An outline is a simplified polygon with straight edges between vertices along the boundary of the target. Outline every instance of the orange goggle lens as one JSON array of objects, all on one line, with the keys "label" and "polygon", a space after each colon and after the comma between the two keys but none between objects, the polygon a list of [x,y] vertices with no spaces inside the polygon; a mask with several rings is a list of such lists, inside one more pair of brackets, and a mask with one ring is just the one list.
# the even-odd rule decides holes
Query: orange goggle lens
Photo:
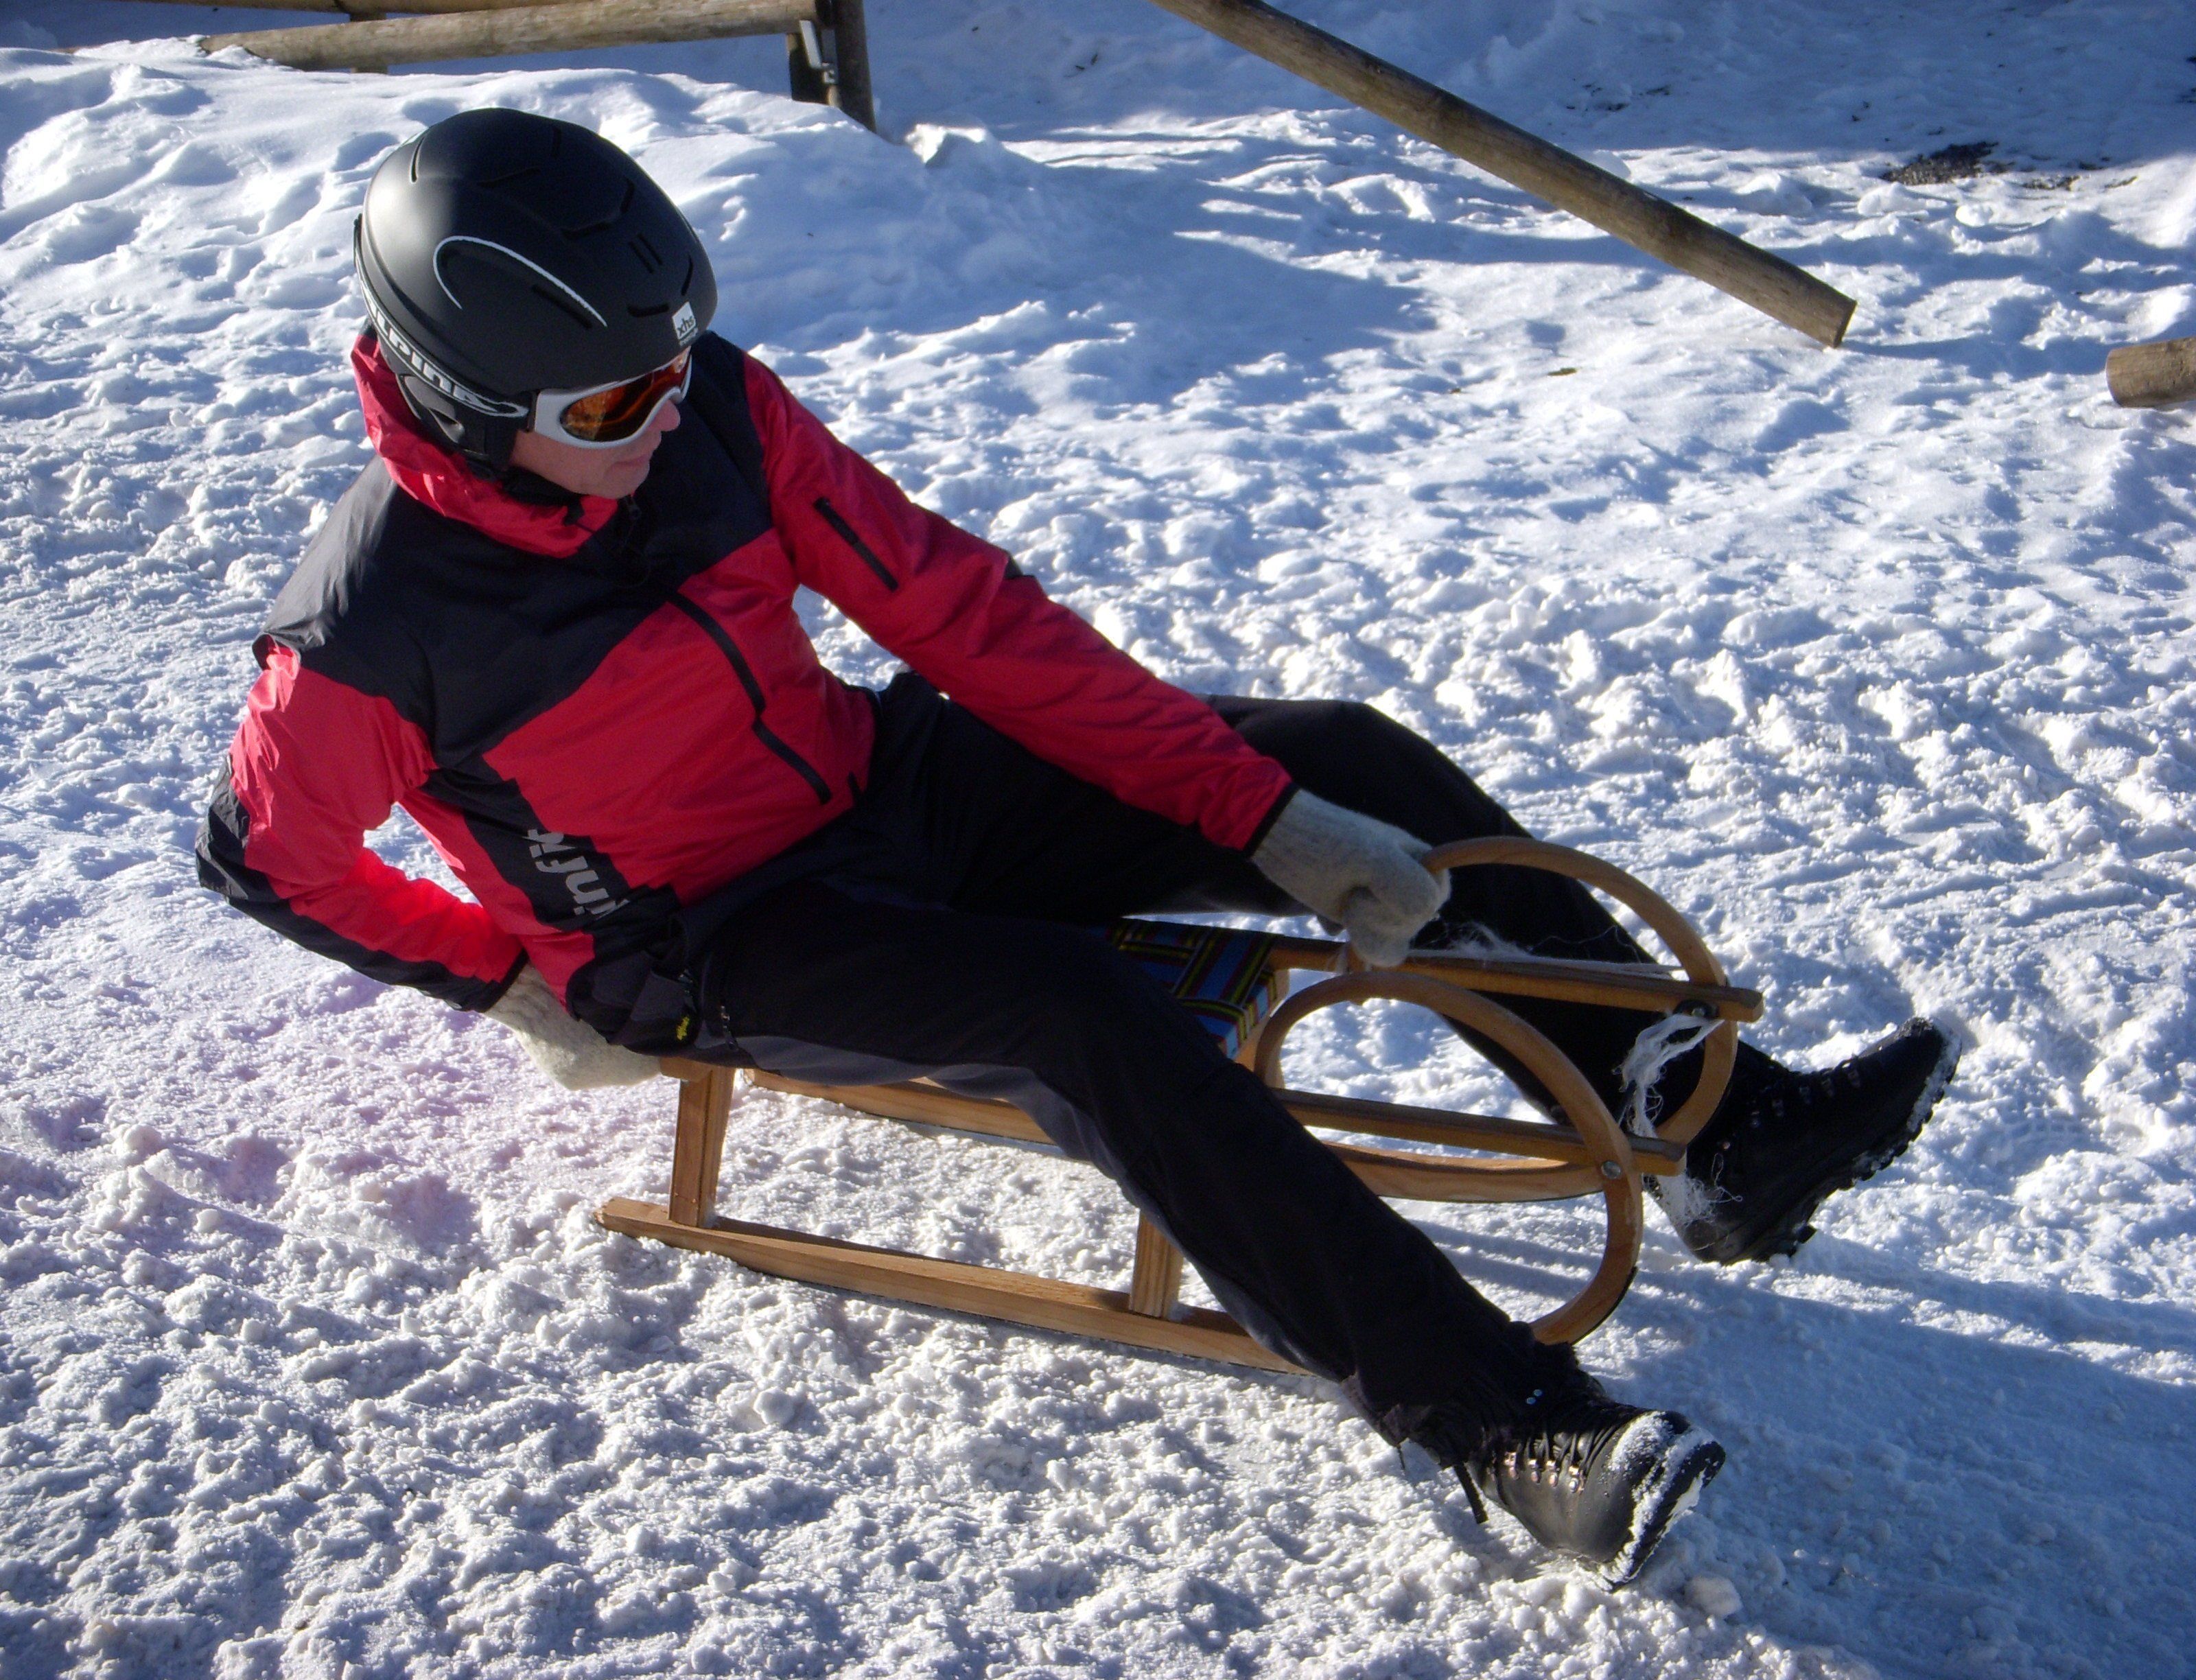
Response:
[{"label": "orange goggle lens", "polygon": [[587,442],[616,442],[633,437],[645,426],[666,396],[682,391],[687,380],[691,353],[683,353],[672,362],[635,380],[581,397],[565,407],[558,415],[558,425],[573,439]]}]

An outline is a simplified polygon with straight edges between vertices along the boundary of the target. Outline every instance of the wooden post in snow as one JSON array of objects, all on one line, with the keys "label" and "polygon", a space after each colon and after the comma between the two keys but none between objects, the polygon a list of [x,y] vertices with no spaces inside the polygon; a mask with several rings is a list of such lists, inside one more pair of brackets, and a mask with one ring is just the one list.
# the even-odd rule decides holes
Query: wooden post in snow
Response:
[{"label": "wooden post in snow", "polygon": [[1577,216],[1833,348],[1841,344],[1856,303],[1789,262],[1758,249],[1664,200],[1368,53],[1257,0],[1153,0],[1154,4],[1396,124],[1401,128]]},{"label": "wooden post in snow", "polygon": [[2162,407],[2196,399],[2196,337],[2123,346],[2112,351],[2106,361],[2108,387],[2116,402],[2124,407]]},{"label": "wooden post in snow", "polygon": [[866,39],[866,20],[864,0],[830,0],[832,33],[837,73],[837,84],[832,103],[849,117],[874,131],[876,128],[873,92]]},{"label": "wooden post in snow", "polygon": [[271,61],[305,70],[382,70],[400,64],[795,32],[818,16],[814,0],[552,0],[521,6],[468,7],[438,15],[204,36],[199,44],[208,53],[236,46]]}]

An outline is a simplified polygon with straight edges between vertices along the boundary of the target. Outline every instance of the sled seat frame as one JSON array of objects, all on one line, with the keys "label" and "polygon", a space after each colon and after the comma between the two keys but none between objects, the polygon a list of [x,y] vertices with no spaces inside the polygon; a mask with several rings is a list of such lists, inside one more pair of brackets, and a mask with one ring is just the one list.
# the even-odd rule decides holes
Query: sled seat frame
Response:
[{"label": "sled seat frame", "polygon": [[[1397,969],[1364,969],[1343,942],[1275,935],[1267,961],[1274,970],[1326,976],[1290,994],[1252,1027],[1238,1054],[1306,1127],[1473,1151],[1471,1156],[1327,1144],[1374,1192],[1387,1198],[1448,1202],[1540,1201],[1599,1195],[1606,1206],[1606,1237],[1596,1270],[1572,1298],[1532,1325],[1542,1342],[1575,1342],[1602,1323],[1622,1299],[1636,1271],[1643,1228],[1643,1176],[1682,1173],[1686,1147],[1723,1096],[1734,1060],[1738,1025],[1760,1019],[1760,994],[1730,984],[1721,966],[1677,910],[1630,875],[1586,853],[1531,839],[1504,837],[1453,843],[1428,855],[1429,869],[1518,864],[1578,879],[1633,910],[1669,949],[1676,972],[1659,966],[1416,951]],[[671,1183],[666,1204],[613,1198],[596,1216],[611,1230],[723,1256],[771,1275],[1156,1351],[1281,1371],[1295,1368],[1259,1345],[1228,1315],[1179,1302],[1183,1256],[1150,1221],[1140,1217],[1129,1287],[1112,1290],[921,1256],[716,1215],[719,1180],[738,1070],[667,1058],[664,1072],[680,1082]],[[1531,1121],[1295,1090],[1281,1084],[1281,1050],[1291,1030],[1319,1009],[1382,998],[1417,1004],[1493,1040],[1540,1081],[1563,1118]],[[1505,996],[1552,999],[1695,1017],[1708,1024],[1702,1074],[1689,1100],[1642,1136],[1625,1132],[1575,1065],[1542,1034],[1496,1000]],[[824,1098],[881,1118],[1014,1143],[1049,1143],[1037,1123],[1017,1106],[953,1093],[925,1081],[831,1087],[748,1070],[758,1088]]]}]

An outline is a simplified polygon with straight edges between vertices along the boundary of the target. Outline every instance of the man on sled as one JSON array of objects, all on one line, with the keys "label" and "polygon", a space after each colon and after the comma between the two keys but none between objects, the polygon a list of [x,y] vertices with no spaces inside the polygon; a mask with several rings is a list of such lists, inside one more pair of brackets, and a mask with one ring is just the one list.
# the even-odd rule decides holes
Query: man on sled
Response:
[{"label": "man on sled", "polygon": [[[1414,1440],[1544,1542],[1621,1585],[1722,1463],[1722,1449],[1676,1413],[1628,1406],[1476,1293],[1432,1243],[1356,1180],[1143,972],[1089,930],[1133,912],[1191,909],[1320,915],[1375,963],[1482,933],[1532,952],[1630,962],[1644,955],[1581,886],[1534,870],[1480,868],[1438,879],[1419,865],[1430,844],[1522,830],[1439,752],[1374,711],[1347,703],[1195,697],[1159,681],[1048,597],[1007,555],[917,507],[799,404],[770,371],[708,331],[717,295],[705,251],[676,208],[626,155],[581,128],[509,111],[474,111],[442,121],[392,153],[370,185],[355,250],[371,322],[351,356],[376,457],[338,505],[271,611],[255,685],[200,839],[201,878],[237,907],[316,951],[503,1022],[553,1077],[575,1088],[647,1077],[662,1054],[846,1082],[974,1068],[1009,1082],[1064,1151],[1107,1172],[1263,1345],[1336,1383],[1390,1441]],[[1898,1155],[1924,1123],[1956,1059],[1945,1034],[1919,1021],[1835,1069],[1801,1074],[1743,1046],[1730,1089],[1688,1156],[1681,1233],[1697,1255],[1723,1262],[1792,1251],[1821,1199]],[[1643,1015],[1600,1007],[1516,1000],[1614,1106]],[[799,586],[820,592],[911,668],[879,693],[849,687],[823,669],[793,610]],[[397,805],[419,822],[471,897],[401,875],[363,844]],[[1657,1099],[1682,1100],[1694,1063],[1665,1071]]]}]

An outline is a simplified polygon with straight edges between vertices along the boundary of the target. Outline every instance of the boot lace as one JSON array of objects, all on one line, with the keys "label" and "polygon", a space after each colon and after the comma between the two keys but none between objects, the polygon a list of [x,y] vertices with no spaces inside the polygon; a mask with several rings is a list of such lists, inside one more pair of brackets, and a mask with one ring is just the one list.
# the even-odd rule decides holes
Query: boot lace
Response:
[{"label": "boot lace", "polygon": [[1584,1397],[1525,1429],[1506,1430],[1496,1438],[1485,1470],[1489,1475],[1560,1487],[1575,1493],[1583,1489],[1588,1470],[1612,1439],[1638,1414],[1634,1410],[1602,1396]]},{"label": "boot lace", "polygon": [[1827,1103],[1860,1089],[1864,1082],[1863,1071],[1857,1058],[1831,1068],[1789,1075],[1787,1079],[1771,1083],[1765,1101],[1756,1104],[1748,1117],[1750,1126],[1758,1129],[1765,1119],[1780,1123],[1804,1118]]}]

